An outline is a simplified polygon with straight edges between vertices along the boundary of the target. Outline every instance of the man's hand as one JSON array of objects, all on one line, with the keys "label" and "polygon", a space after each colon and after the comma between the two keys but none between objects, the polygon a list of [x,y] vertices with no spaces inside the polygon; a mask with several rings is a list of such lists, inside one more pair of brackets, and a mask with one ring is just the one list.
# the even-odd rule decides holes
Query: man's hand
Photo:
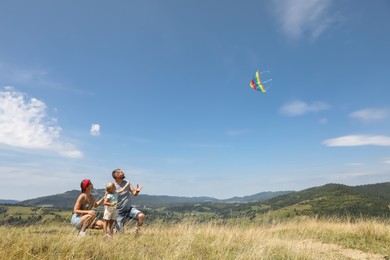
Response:
[{"label": "man's hand", "polygon": [[139,192],[142,190],[142,185],[137,184],[137,186],[136,191]]}]

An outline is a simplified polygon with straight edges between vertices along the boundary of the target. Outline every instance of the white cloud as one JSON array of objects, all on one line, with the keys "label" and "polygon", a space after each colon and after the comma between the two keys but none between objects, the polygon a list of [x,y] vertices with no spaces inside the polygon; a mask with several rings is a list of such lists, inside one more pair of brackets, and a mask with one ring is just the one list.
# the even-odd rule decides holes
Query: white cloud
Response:
[{"label": "white cloud", "polygon": [[354,112],[350,114],[350,118],[351,117],[364,122],[375,121],[386,119],[389,115],[390,114],[388,110],[384,109],[363,109]]},{"label": "white cloud", "polygon": [[82,153],[75,148],[72,144],[61,142],[60,135],[61,128],[57,124],[55,119],[49,118],[46,114],[46,107],[45,103],[35,98],[30,99],[23,93],[17,91],[12,87],[5,87],[0,93],[0,143],[8,146],[28,149],[45,150],[55,151],[59,154],[67,157],[76,158],[82,157]]},{"label": "white cloud", "polygon": [[336,22],[336,16],[330,14],[329,7],[331,6],[332,0],[274,0],[275,12],[277,19],[279,20],[282,31],[288,36],[293,39],[298,39],[302,37],[307,33],[311,39],[315,39],[333,24]]},{"label": "white cloud", "polygon": [[100,125],[98,124],[92,124],[90,130],[90,134],[93,136],[99,136],[100,134]]},{"label": "white cloud", "polygon": [[297,116],[305,114],[309,112],[315,112],[328,109],[330,107],[329,105],[325,103],[320,101],[316,102],[311,103],[313,104],[308,104],[302,101],[297,101],[289,102],[281,107],[280,112],[285,115],[290,116]]},{"label": "white cloud", "polygon": [[381,136],[361,135],[347,135],[349,136],[344,136],[336,138],[326,140],[322,142],[324,145],[333,147],[338,146],[361,146],[365,145],[386,146],[390,146],[390,137],[386,136]]}]

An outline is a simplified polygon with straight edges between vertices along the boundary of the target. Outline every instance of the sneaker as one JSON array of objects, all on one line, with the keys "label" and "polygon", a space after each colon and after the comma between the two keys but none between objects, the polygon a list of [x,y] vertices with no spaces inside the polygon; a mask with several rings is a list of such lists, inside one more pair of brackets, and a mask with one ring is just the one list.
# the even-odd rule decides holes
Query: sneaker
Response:
[{"label": "sneaker", "polygon": [[85,231],[79,231],[78,236],[83,237],[87,236]]}]

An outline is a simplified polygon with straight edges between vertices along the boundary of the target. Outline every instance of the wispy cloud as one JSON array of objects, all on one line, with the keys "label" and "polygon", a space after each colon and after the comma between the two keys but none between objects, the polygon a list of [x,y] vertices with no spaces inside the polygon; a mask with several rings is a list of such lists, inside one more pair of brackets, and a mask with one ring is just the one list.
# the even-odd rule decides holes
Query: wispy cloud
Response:
[{"label": "wispy cloud", "polygon": [[25,69],[13,67],[5,64],[0,61],[0,75],[3,81],[7,81],[7,83],[18,84],[36,84],[45,85],[48,83],[47,78],[48,73],[46,70],[40,69]]},{"label": "wispy cloud", "polygon": [[322,142],[324,145],[332,147],[341,146],[362,146],[366,145],[383,146],[390,146],[390,137],[388,136],[382,136],[360,135],[347,135],[349,136],[344,136],[336,138],[330,139],[328,139]]},{"label": "wispy cloud", "polygon": [[188,146],[196,148],[213,148],[211,149],[215,148],[217,149],[221,148],[225,148],[228,146],[224,145],[215,144],[197,143],[191,143],[193,144],[188,144]]},{"label": "wispy cloud", "polygon": [[61,141],[60,136],[61,129],[54,118],[49,118],[46,114],[46,107],[45,103],[35,98],[28,98],[24,93],[17,91],[12,87],[4,87],[0,94],[0,143],[8,146],[28,149],[43,150],[49,150],[54,151],[65,157],[78,158],[83,156],[81,152],[75,148],[72,144]]},{"label": "wispy cloud", "polygon": [[332,3],[332,0],[273,0],[276,17],[279,21],[282,30],[290,39],[298,39],[305,36],[306,33],[313,40],[318,37],[333,24],[337,21],[336,16],[330,12],[330,7]]},{"label": "wispy cloud", "polygon": [[93,136],[99,136],[100,134],[100,125],[98,124],[92,124],[90,130],[90,134]]},{"label": "wispy cloud", "polygon": [[385,109],[381,109],[367,108],[369,109],[364,109],[356,111],[350,114],[350,118],[351,117],[360,121],[366,122],[375,121],[379,121],[385,119],[390,116],[390,114],[389,110]]},{"label": "wispy cloud", "polygon": [[[94,184],[95,188],[104,187],[107,181],[107,174],[112,171],[110,166],[106,167],[105,163],[97,162],[93,165],[77,160],[73,160],[60,157],[28,156],[21,158],[19,153],[18,161],[0,160],[0,172],[5,174],[1,174],[0,179],[1,183],[5,184],[19,182],[18,188],[24,192],[16,192],[12,185],[3,185],[0,190],[0,198],[4,198],[22,200],[56,194],[80,188],[80,181],[85,178],[91,179]],[[21,179],[29,181],[20,182]]]},{"label": "wispy cloud", "polygon": [[243,135],[248,133],[250,131],[243,129],[239,130],[230,130],[225,133],[229,136],[238,136]]},{"label": "wispy cloud", "polygon": [[390,164],[390,158],[387,158],[383,160],[382,163],[389,164]]},{"label": "wispy cloud", "polygon": [[374,171],[365,170],[367,171],[362,170],[361,171],[347,172],[336,175],[330,176],[330,179],[334,181],[338,181],[351,180],[357,178],[368,177],[378,175],[378,173]]},{"label": "wispy cloud", "polygon": [[328,124],[328,119],[326,118],[322,118],[319,120],[319,124],[324,125]]},{"label": "wispy cloud", "polygon": [[280,111],[283,115],[292,116],[298,116],[303,115],[310,112],[315,112],[328,109],[331,107],[326,103],[320,101],[316,102],[311,103],[313,104],[308,104],[302,101],[298,100],[287,103],[281,107]]},{"label": "wispy cloud", "polygon": [[163,158],[162,161],[163,163],[171,165],[183,165],[193,163],[193,160],[184,158],[180,158],[175,157],[171,158]]},{"label": "wispy cloud", "polygon": [[19,66],[10,65],[0,61],[0,84],[5,85],[22,85],[32,87],[37,87],[62,91],[72,92],[73,93],[85,95],[90,95],[91,93],[84,90],[68,86],[54,79],[50,72],[50,69],[44,68],[23,68]]},{"label": "wispy cloud", "polygon": [[356,167],[362,166],[365,164],[357,162],[356,162],[354,163],[348,163],[347,166]]}]

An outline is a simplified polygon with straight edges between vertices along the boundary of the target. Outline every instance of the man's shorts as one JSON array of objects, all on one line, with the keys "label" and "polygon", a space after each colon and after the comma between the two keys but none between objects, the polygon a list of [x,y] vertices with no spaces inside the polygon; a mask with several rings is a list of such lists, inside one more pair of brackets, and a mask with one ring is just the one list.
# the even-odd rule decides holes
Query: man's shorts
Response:
[{"label": "man's shorts", "polygon": [[134,207],[131,207],[131,209],[127,211],[126,212],[121,214],[122,215],[127,217],[128,218],[132,219],[136,219],[138,214],[142,212],[140,211]]},{"label": "man's shorts", "polygon": [[104,212],[103,219],[106,220],[115,220],[116,216],[116,207],[106,206]]},{"label": "man's shorts", "polygon": [[116,220],[115,225],[116,230],[119,231],[121,230],[123,226],[126,219],[128,218],[133,219],[137,219],[138,214],[142,212],[133,207],[123,212],[117,212]]}]

